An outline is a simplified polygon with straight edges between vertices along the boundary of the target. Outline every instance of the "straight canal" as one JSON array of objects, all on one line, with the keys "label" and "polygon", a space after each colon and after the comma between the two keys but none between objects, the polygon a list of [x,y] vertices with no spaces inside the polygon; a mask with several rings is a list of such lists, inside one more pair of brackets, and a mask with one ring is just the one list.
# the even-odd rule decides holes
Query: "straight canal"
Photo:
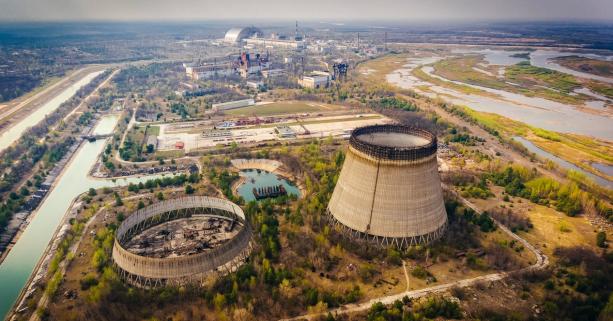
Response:
[{"label": "straight canal", "polygon": [[[31,221],[5,259],[0,265],[0,319],[4,319],[26,285],[30,277],[64,217],[71,204],[72,200],[90,188],[95,188],[124,186],[130,183],[136,183],[161,177],[163,175],[156,175],[116,179],[97,179],[90,177],[88,173],[107,144],[107,140],[98,140],[94,142],[83,142],[81,146],[55,183],[53,188],[39,207],[31,216]],[[94,129],[94,134],[104,135],[112,133],[118,121],[118,116],[104,116]]]}]

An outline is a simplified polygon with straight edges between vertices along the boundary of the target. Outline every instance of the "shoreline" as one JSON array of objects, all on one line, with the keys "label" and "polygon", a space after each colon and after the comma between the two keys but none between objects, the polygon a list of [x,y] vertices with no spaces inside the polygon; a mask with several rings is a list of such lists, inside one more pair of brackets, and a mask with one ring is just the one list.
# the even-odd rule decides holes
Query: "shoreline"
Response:
[{"label": "shoreline", "polygon": [[[44,203],[55,187],[55,183],[60,179],[61,179],[66,168],[70,167],[73,157],[82,147],[83,140],[82,139],[69,157],[66,163],[58,175],[53,181],[51,187],[40,201],[35,209],[33,209],[21,223],[16,234],[12,237],[7,246],[0,256],[0,264],[2,264],[27,227],[38,211],[39,207]],[[80,108],[81,108],[84,102],[95,93],[99,91],[101,87],[107,83],[117,72],[117,70],[104,80],[90,93],[85,97],[82,100],[77,106],[70,111],[68,115],[73,113]],[[93,124],[89,130],[90,134],[94,130],[95,126]],[[59,160],[54,167],[61,162],[63,160]],[[18,138],[11,146],[19,141]],[[76,140],[80,139],[79,135],[77,135]],[[85,71],[86,68],[80,69]],[[100,117],[107,115],[105,114]]]},{"label": "shoreline", "polygon": [[[248,169],[252,169],[266,171],[274,174],[282,178],[295,185],[298,189],[300,193],[297,199],[303,198],[306,194],[306,189],[302,181],[295,175],[291,173],[281,169],[285,164],[277,160],[273,160],[281,164],[271,171],[270,164],[260,163],[257,162],[258,159],[247,159],[256,162],[250,162],[250,165],[237,167],[234,163],[232,166],[240,172],[240,171]],[[245,183],[246,179],[245,177],[239,174],[239,179],[232,184],[231,189],[234,195],[238,195],[238,189],[241,185]],[[267,162],[273,159],[266,159]]]},{"label": "shoreline", "polygon": [[[9,119],[6,126],[2,127],[0,130],[0,136],[5,134],[11,128],[18,123],[27,119],[29,115],[37,111],[45,106],[45,104],[63,94],[66,90],[92,73],[93,73],[107,69],[104,65],[89,65],[77,70],[50,86],[35,94],[31,97],[13,107],[13,110],[6,110],[0,117],[0,122],[6,119]],[[59,86],[61,91],[54,93],[43,102],[35,103],[36,100],[45,99],[45,97],[40,97],[49,94],[45,91],[54,91]],[[14,118],[15,113],[23,113]],[[60,86],[64,84],[69,84],[64,87]],[[68,100],[75,96],[73,95],[66,100]],[[24,106],[18,106],[24,103]],[[27,106],[31,104],[35,104],[32,106]],[[75,79],[72,77],[78,77]],[[4,109],[8,107],[3,107]]]},{"label": "shoreline", "polygon": [[[65,224],[66,217],[74,205],[75,201],[79,197],[75,197],[71,202],[68,209],[62,216],[62,220],[55,230],[52,237],[53,241],[48,243],[46,247],[25,284],[5,317],[4,320],[12,320],[14,315],[19,307],[22,306],[25,296],[33,285],[32,280],[38,275],[48,256],[49,252],[55,243],[58,242],[57,238],[57,234]],[[56,183],[63,177],[69,167],[71,166],[75,159],[75,155],[82,149],[86,141],[82,140],[78,147],[71,156],[69,161],[56,178],[53,185],[40,204],[41,206],[47,198],[55,189],[57,185]],[[34,218],[38,215],[40,206],[28,218]],[[22,229],[22,233],[26,229],[30,222]],[[13,241],[17,244],[18,239]],[[11,251],[6,251],[7,255]]]}]

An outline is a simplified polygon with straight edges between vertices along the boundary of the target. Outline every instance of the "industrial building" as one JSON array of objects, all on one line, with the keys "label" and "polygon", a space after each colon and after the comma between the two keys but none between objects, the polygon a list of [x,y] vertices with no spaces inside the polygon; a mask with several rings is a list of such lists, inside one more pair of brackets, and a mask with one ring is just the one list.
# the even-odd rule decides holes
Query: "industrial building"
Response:
[{"label": "industrial building", "polygon": [[243,51],[240,55],[227,57],[227,60],[220,62],[216,61],[203,63],[184,63],[185,72],[187,76],[194,80],[208,79],[214,77],[225,77],[229,76],[240,75],[244,78],[254,75],[258,75],[269,69],[270,64],[268,55],[262,55],[258,53],[252,54]]},{"label": "industrial building", "polygon": [[220,111],[232,109],[245,107],[254,105],[255,103],[254,99],[244,99],[242,100],[232,101],[221,103],[213,104],[212,107],[213,110]]},{"label": "industrial building", "polygon": [[274,48],[277,47],[294,49],[298,50],[306,48],[306,43],[302,40],[289,39],[273,38],[254,37],[250,38],[245,38],[244,41],[246,44],[256,46],[262,46],[270,48]]},{"label": "industrial building", "polygon": [[201,196],[191,196],[160,202],[138,210],[126,218],[117,229],[112,257],[122,279],[133,285],[147,288],[170,285],[201,284],[214,273],[224,274],[236,270],[244,261],[250,253],[253,232],[241,208],[235,204],[223,199]]},{"label": "industrial building", "polygon": [[300,50],[307,48],[303,36],[298,33],[298,25],[296,22],[296,28],[295,35],[291,37],[274,33],[268,37],[264,37],[264,33],[259,29],[255,27],[243,27],[233,28],[227,31],[224,38],[224,42],[238,45],[243,44],[251,48],[258,46],[269,48],[286,48]]},{"label": "industrial building", "polygon": [[237,65],[233,63],[229,62],[214,64],[209,64],[198,66],[186,66],[185,69],[186,75],[195,80],[207,79],[214,77],[219,77],[235,75],[237,72]]},{"label": "industrial building", "polygon": [[224,41],[228,43],[239,44],[246,38],[253,37],[260,37],[264,34],[261,30],[255,27],[237,27],[229,30],[225,33]]},{"label": "industrial building", "polygon": [[244,78],[247,78],[251,75],[261,74],[265,70],[269,69],[269,59],[267,54],[266,56],[258,54],[252,55],[246,52],[243,52],[240,57],[238,61],[240,75]]},{"label": "industrial building", "polygon": [[327,209],[330,222],[339,228],[345,235],[359,239],[364,239],[382,246],[394,246],[401,248],[419,244],[427,244],[441,237],[447,224],[447,219],[437,165],[437,137],[430,132],[399,125],[376,125],[355,129],[350,138],[348,151],[338,180]]},{"label": "industrial building", "polygon": [[299,81],[299,83],[302,87],[314,89],[323,88],[327,87],[329,85],[331,78],[329,73],[320,71],[316,71],[309,74],[304,75]]}]

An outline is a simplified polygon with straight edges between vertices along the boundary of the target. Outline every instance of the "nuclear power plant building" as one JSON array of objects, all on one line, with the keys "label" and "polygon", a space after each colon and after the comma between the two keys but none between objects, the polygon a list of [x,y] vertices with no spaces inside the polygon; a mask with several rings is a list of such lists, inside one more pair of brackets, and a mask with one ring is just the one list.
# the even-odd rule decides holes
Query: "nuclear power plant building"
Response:
[{"label": "nuclear power plant building", "polygon": [[349,146],[340,175],[328,206],[328,214],[332,223],[341,228],[345,235],[370,241],[383,246],[395,246],[401,248],[419,244],[427,244],[441,237],[445,229],[447,221],[437,163],[437,140],[435,135],[427,131],[398,125],[377,125],[355,129],[350,137]]}]

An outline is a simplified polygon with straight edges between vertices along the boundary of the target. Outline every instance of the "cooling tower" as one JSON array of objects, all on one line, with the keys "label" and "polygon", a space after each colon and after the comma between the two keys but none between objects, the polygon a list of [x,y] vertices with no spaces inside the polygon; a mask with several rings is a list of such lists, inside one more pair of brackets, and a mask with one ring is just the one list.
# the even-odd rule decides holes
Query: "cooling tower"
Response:
[{"label": "cooling tower", "polygon": [[349,146],[340,175],[328,206],[328,214],[333,224],[339,226],[344,233],[357,238],[366,239],[382,246],[392,245],[401,248],[413,245],[429,243],[439,238],[444,231],[447,221],[436,157],[437,147],[436,136],[424,130],[397,125],[378,125],[359,128],[353,131],[349,141]]}]

